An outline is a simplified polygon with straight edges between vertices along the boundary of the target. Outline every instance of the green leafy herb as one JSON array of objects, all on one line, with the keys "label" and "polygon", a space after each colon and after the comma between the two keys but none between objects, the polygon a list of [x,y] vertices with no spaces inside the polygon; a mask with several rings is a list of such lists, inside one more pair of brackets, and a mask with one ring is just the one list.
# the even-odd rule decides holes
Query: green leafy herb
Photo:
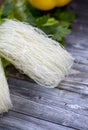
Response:
[{"label": "green leafy herb", "polygon": [[46,33],[49,35],[50,35],[56,40],[61,42],[65,36],[66,37],[69,33],[70,35],[71,30],[70,28],[71,24],[74,20],[76,17],[76,16],[73,12],[69,10],[65,7],[66,8],[57,8],[53,10],[48,12],[40,11],[32,7],[27,0],[6,0],[6,1],[2,7],[0,11],[1,17],[2,20],[4,18],[17,19],[24,22],[28,22],[28,23],[41,29]]}]

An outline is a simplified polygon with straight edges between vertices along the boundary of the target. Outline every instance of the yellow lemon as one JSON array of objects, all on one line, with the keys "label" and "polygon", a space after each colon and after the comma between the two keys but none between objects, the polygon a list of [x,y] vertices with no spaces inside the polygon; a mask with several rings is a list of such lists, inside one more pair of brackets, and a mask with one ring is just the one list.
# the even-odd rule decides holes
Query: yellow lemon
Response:
[{"label": "yellow lemon", "polygon": [[66,5],[70,2],[72,1],[70,0],[28,0],[32,6],[38,9],[48,11],[46,10],[50,10],[56,7],[61,7]]},{"label": "yellow lemon", "polygon": [[53,0],[29,0],[30,4],[36,8],[42,10],[49,10],[53,9],[56,5],[55,6],[55,1]]}]

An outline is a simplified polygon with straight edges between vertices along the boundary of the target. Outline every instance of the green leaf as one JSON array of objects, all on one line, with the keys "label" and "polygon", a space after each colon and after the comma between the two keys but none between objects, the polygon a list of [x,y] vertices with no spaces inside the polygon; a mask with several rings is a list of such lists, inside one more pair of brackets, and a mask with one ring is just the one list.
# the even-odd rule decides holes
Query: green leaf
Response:
[{"label": "green leaf", "polygon": [[5,70],[6,70],[7,67],[11,65],[11,63],[3,58],[2,59],[2,63]]},{"label": "green leaf", "polygon": [[45,26],[41,28],[46,34],[52,37],[54,36],[56,29],[57,25],[54,25],[50,26]]},{"label": "green leaf", "polygon": [[70,10],[66,10],[62,12],[59,14],[59,20],[63,21],[72,22],[76,19],[76,15],[71,11]]},{"label": "green leaf", "polygon": [[60,22],[56,20],[56,19],[52,17],[50,18],[49,18],[45,24],[42,26],[51,26],[59,23]]},{"label": "green leaf", "polygon": [[5,2],[4,6],[2,6],[2,18],[8,17],[9,14],[10,16],[10,14],[13,10],[14,6],[14,2],[12,0],[8,0],[8,2]]},{"label": "green leaf", "polygon": [[41,28],[42,27],[46,24],[49,18],[50,18],[49,15],[45,15],[41,17],[39,17],[36,19],[36,23],[37,27]]},{"label": "green leaf", "polygon": [[56,31],[53,37],[55,40],[60,41],[64,38],[71,33],[71,30],[66,27],[62,25],[59,25],[56,29]]}]

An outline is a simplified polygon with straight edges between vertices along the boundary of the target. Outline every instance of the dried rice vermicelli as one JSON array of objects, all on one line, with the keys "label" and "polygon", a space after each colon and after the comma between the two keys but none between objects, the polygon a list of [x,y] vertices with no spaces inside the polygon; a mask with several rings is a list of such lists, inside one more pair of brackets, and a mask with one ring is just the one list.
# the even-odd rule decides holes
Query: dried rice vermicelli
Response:
[{"label": "dried rice vermicelli", "polygon": [[17,68],[21,70],[27,75],[37,82],[39,84],[43,86],[52,88],[57,86],[60,82],[62,80],[63,80],[66,75],[68,75],[69,72],[73,63],[73,58],[66,50],[61,47],[59,43],[55,41],[50,38],[40,30],[25,23],[24,23],[17,21],[10,20],[6,20],[6,22],[1,25],[0,28],[0,55],[7,59],[8,60]]},{"label": "dried rice vermicelli", "polygon": [[4,112],[7,112],[12,106],[12,105],[9,92],[8,86],[5,76],[4,71],[2,66],[1,59],[0,60],[0,114]]}]

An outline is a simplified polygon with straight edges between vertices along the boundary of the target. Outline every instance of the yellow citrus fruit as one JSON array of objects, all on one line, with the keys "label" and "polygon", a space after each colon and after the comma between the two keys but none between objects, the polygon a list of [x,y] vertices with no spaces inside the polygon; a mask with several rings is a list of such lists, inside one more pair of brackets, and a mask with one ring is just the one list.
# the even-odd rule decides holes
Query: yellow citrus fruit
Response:
[{"label": "yellow citrus fruit", "polygon": [[33,6],[38,9],[48,11],[46,10],[50,10],[56,7],[61,7],[66,5],[72,0],[28,0],[32,6]]},{"label": "yellow citrus fruit", "polygon": [[42,10],[50,10],[54,8],[55,6],[55,1],[53,0],[29,0],[30,4],[36,8]]}]

